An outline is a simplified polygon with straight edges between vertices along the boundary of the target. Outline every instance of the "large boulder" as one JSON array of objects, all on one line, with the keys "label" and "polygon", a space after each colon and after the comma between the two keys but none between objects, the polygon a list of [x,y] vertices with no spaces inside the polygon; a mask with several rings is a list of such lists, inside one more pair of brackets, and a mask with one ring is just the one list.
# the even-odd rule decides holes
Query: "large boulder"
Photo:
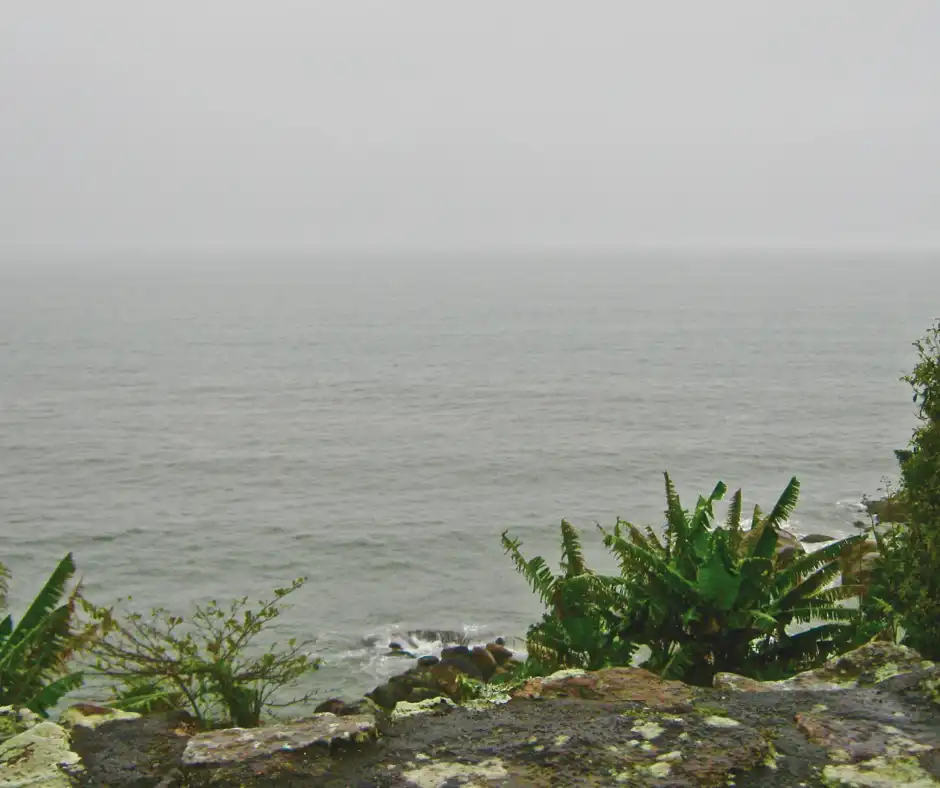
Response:
[{"label": "large boulder", "polygon": [[64,728],[52,722],[44,721],[0,744],[0,788],[66,788],[73,785],[70,775],[77,775],[81,770],[81,758],[72,749],[68,733]]},{"label": "large boulder", "polygon": [[479,671],[483,681],[489,681],[496,670],[497,664],[495,657],[486,647],[477,646],[472,649],[470,659]]},{"label": "large boulder", "polygon": [[507,664],[513,657],[513,652],[504,645],[496,643],[488,643],[486,646],[487,650],[493,655],[497,665],[501,667]]},{"label": "large boulder", "polygon": [[28,730],[42,722],[42,717],[28,709],[8,705],[0,707],[0,743]]}]

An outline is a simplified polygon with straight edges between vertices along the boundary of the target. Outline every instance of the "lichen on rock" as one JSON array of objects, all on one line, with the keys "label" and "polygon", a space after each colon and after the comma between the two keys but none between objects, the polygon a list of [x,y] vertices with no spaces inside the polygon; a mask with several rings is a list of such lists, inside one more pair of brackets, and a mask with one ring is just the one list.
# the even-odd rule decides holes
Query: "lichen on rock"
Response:
[{"label": "lichen on rock", "polygon": [[69,736],[65,729],[52,722],[44,721],[0,744],[0,788],[31,788],[36,785],[45,788],[68,788],[73,784],[68,774],[80,772],[81,760],[78,754],[72,751]]}]

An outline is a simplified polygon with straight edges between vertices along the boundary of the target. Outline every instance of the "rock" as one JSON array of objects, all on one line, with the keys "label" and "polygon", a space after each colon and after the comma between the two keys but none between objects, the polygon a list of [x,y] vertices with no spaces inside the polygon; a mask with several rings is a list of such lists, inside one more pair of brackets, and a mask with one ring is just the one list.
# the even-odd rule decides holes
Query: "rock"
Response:
[{"label": "rock", "polygon": [[859,687],[873,687],[901,674],[910,674],[930,668],[935,664],[924,660],[914,649],[884,641],[872,641],[856,649],[831,659],[819,668],[803,672],[785,680],[761,682],[735,674],[723,673],[716,675],[714,682],[716,688],[745,692],[798,691],[827,691]]},{"label": "rock", "polygon": [[458,702],[461,696],[461,682],[464,675],[455,665],[443,662],[430,668],[429,672],[430,678],[429,684],[438,694],[442,694]]},{"label": "rock", "polygon": [[470,655],[462,655],[444,658],[440,661],[439,665],[445,665],[455,668],[469,678],[479,680],[483,680],[483,675],[480,669]]},{"label": "rock", "polygon": [[16,708],[11,705],[0,707],[0,743],[26,731],[42,722],[42,718],[37,714],[26,708]]},{"label": "rock", "polygon": [[401,657],[410,659],[414,659],[414,654],[403,649],[403,647],[398,642],[393,642],[389,644],[389,650],[384,656],[397,657]]},{"label": "rock", "polygon": [[738,674],[722,672],[714,675],[713,684],[714,689],[742,692],[756,692],[767,691],[766,683],[747,677]]},{"label": "rock", "polygon": [[630,701],[646,703],[650,708],[680,710],[689,708],[693,696],[691,688],[681,682],[665,680],[648,671],[638,668],[627,667],[623,668],[609,668],[589,673],[582,671],[563,671],[547,677],[530,679],[523,687],[510,693],[515,698],[573,698],[602,701]]},{"label": "rock", "polygon": [[423,656],[418,659],[417,663],[419,667],[430,667],[439,663],[440,659],[436,656],[430,655],[428,656]]},{"label": "rock", "polygon": [[398,681],[390,681],[376,687],[372,692],[367,693],[366,697],[372,700],[379,706],[385,709],[391,710],[400,702],[408,699],[411,693],[411,687],[404,682]]},{"label": "rock", "polygon": [[0,744],[0,788],[30,788],[35,785],[44,788],[71,788],[70,774],[78,774],[81,770],[80,756],[71,749],[69,736],[64,728],[52,722],[44,721]]},{"label": "rock", "polygon": [[496,669],[497,663],[494,656],[487,648],[481,646],[477,646],[472,649],[471,658],[473,663],[478,669],[484,681],[489,681]]},{"label": "rock", "polygon": [[498,642],[486,644],[486,649],[492,654],[498,666],[504,666],[513,658],[513,652]]},{"label": "rock", "polygon": [[[761,692],[729,692],[734,676],[718,689],[693,687],[661,679],[641,669],[617,668],[593,672],[570,670],[530,681],[508,704],[456,706],[441,697],[405,701],[384,724],[382,746],[340,747],[333,757],[316,757],[318,748],[329,750],[327,739],[302,751],[274,749],[254,731],[230,731],[248,759],[229,765],[186,766],[183,775],[167,770],[162,788],[239,786],[247,788],[278,786],[409,786],[416,788],[451,786],[629,786],[651,788],[739,785],[754,788],[930,788],[940,783],[940,668],[920,660],[912,651],[877,642],[832,661],[824,668],[842,684],[825,693],[778,688],[779,683],[759,683]],[[463,675],[454,665],[409,672],[399,684],[419,693],[433,670],[459,682]],[[87,786],[123,788],[159,785],[150,772],[107,781],[96,771]],[[77,728],[75,733],[92,738],[145,724],[144,719],[104,724],[95,730]],[[142,764],[153,748],[142,740],[135,747]],[[320,715],[334,724],[357,718]],[[224,752],[216,750],[217,761],[226,764]]]},{"label": "rock", "polygon": [[454,708],[456,704],[449,698],[437,696],[414,702],[402,702],[397,705],[391,716],[393,722],[420,714],[442,714]]},{"label": "rock", "polygon": [[815,534],[810,534],[800,539],[800,542],[804,544],[815,544],[836,541],[837,538],[826,535],[813,533]]},{"label": "rock", "polygon": [[453,659],[459,657],[468,657],[471,655],[471,651],[469,647],[465,645],[458,645],[444,648],[441,653],[441,660]]},{"label": "rock", "polygon": [[102,724],[118,720],[132,720],[142,717],[139,713],[132,712],[106,707],[89,704],[75,704],[60,715],[59,724],[69,729],[80,726],[91,729],[96,728]]},{"label": "rock", "polygon": [[249,729],[235,728],[205,732],[192,737],[188,742],[182,756],[182,766],[190,768],[215,768],[245,764],[251,761],[267,758],[279,753],[306,753],[321,746],[325,751],[338,744],[360,744],[373,740],[377,734],[374,718],[365,715],[342,717],[324,713],[305,720]]},{"label": "rock", "polygon": [[362,713],[361,703],[349,704],[340,699],[330,699],[319,704],[314,710],[314,714],[325,713],[331,713],[337,716],[350,716]]},{"label": "rock", "polygon": [[78,726],[71,731],[72,747],[81,757],[85,769],[82,784],[91,788],[156,785],[165,780],[169,786],[176,786],[173,777],[179,767],[182,754],[188,739],[195,729],[193,718],[187,712],[171,712],[143,716],[137,719],[112,721],[93,728]]}]

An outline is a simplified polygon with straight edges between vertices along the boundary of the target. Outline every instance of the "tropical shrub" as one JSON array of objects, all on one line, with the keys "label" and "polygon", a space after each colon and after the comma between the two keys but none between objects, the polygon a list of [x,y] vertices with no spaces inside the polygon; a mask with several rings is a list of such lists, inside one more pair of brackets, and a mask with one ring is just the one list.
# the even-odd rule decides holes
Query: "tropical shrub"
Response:
[{"label": "tropical shrub", "polygon": [[739,489],[732,498],[725,525],[714,525],[713,505],[724,497],[727,487],[720,481],[708,498],[700,497],[693,512],[684,510],[669,475],[665,474],[667,507],[665,532],[661,539],[650,527],[643,531],[621,519],[604,539],[619,561],[624,582],[624,626],[622,638],[647,645],[652,651],[644,666],[664,676],[708,686],[716,673],[728,671],[758,678],[779,678],[817,665],[834,653],[857,624],[858,613],[839,603],[862,593],[858,586],[832,585],[841,573],[839,558],[847,548],[865,539],[864,535],[850,537],[808,554],[781,548],[780,528],[794,511],[799,495],[799,481],[793,477],[768,516],[755,506],[748,530],[742,527],[742,495]]},{"label": "tropical shrub", "polygon": [[931,659],[940,659],[940,319],[914,345],[918,352],[918,361],[911,373],[902,379],[912,387],[914,401],[918,406],[919,425],[915,428],[908,449],[897,453],[901,470],[900,498],[907,514],[905,526],[899,531],[896,561],[903,567],[897,587],[897,604],[903,619],[907,643]]},{"label": "tropical shrub", "polygon": [[289,640],[283,650],[275,643],[265,649],[256,647],[254,642],[284,611],[279,602],[302,586],[306,580],[299,578],[288,587],[275,589],[273,599],[259,602],[257,610],[250,609],[247,598],[238,599],[224,608],[214,601],[197,607],[188,620],[163,609],[154,609],[149,616],[131,612],[122,619],[116,618],[113,608],[85,607],[103,628],[103,635],[92,649],[94,673],[115,681],[113,704],[119,707],[143,711],[181,707],[192,713],[201,727],[210,728],[224,723],[247,728],[259,725],[262,713],[309,700],[310,694],[283,700],[279,693],[294,686],[305,676],[319,667],[320,661],[307,652],[312,641]]},{"label": "tropical shrub", "polygon": [[503,549],[510,555],[517,568],[548,609],[539,622],[528,629],[527,645],[530,672],[550,672],[556,668],[571,667],[597,669],[608,665],[629,663],[637,646],[621,637],[621,622],[616,610],[620,602],[621,579],[597,575],[586,567],[578,531],[564,519],[561,524],[561,573],[555,575],[541,556],[527,560],[520,551],[521,542],[510,538],[505,531],[502,536]]},{"label": "tropical shrub", "polygon": [[598,576],[585,567],[576,529],[562,522],[562,574],[554,575],[540,556],[527,561],[519,552],[519,542],[503,534],[503,546],[548,609],[541,621],[528,630],[529,656],[549,669],[560,667],[594,668],[628,663],[641,644],[651,652],[642,666],[667,677],[709,686],[717,672],[728,671],[759,678],[779,678],[815,666],[857,637],[861,614],[840,603],[861,594],[863,589],[854,585],[834,585],[841,573],[840,556],[865,539],[865,535],[852,536],[807,555],[782,542],[781,527],[798,503],[799,481],[793,477],[768,516],[756,506],[747,529],[742,524],[742,491],[734,494],[724,525],[714,524],[714,504],[723,498],[728,488],[720,482],[708,498],[700,497],[693,512],[684,510],[670,477],[666,474],[666,524],[662,538],[650,526],[642,530],[621,518],[610,532],[601,528],[605,544],[620,565],[619,577]]},{"label": "tropical shrub", "polygon": [[[27,708],[43,716],[69,692],[81,686],[83,682],[82,673],[69,668],[74,656],[88,645],[95,632],[94,626],[81,631],[74,627],[78,586],[66,596],[67,586],[76,570],[72,554],[68,554],[60,562],[23,616],[15,624],[12,615],[7,615],[0,624],[0,706],[9,705]],[[3,570],[0,575],[0,602],[5,602],[7,571]]]}]

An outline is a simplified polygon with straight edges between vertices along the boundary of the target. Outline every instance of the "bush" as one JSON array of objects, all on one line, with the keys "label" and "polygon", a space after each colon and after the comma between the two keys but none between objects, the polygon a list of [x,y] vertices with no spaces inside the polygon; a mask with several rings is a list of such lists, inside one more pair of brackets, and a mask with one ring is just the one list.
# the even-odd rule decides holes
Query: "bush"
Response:
[{"label": "bush", "polygon": [[866,536],[853,536],[807,555],[780,545],[780,528],[796,506],[800,484],[793,478],[767,517],[756,506],[748,529],[742,528],[742,491],[734,494],[725,525],[714,525],[713,505],[725,496],[727,488],[720,482],[708,498],[700,497],[693,513],[684,510],[670,478],[666,473],[666,527],[661,539],[652,528],[642,529],[619,519],[612,532],[603,531],[604,543],[620,563],[620,577],[600,577],[585,568],[575,530],[565,522],[562,527],[563,575],[554,576],[540,557],[527,561],[518,552],[518,543],[503,535],[503,543],[519,569],[549,608],[542,621],[529,630],[529,653],[552,668],[565,666],[591,668],[627,663],[640,644],[652,652],[643,666],[666,677],[709,686],[716,672],[728,671],[758,678],[780,678],[819,664],[855,637],[860,621],[859,614],[839,603],[862,593],[861,587],[847,585],[831,587],[841,573],[840,556]]},{"label": "bush", "polygon": [[241,727],[259,726],[262,712],[309,701],[310,693],[281,702],[277,695],[319,667],[320,661],[306,653],[311,641],[290,640],[282,651],[275,643],[265,650],[254,648],[253,641],[281,615],[280,601],[303,585],[303,577],[288,587],[274,590],[274,599],[260,602],[257,611],[250,609],[244,597],[223,608],[214,601],[198,607],[188,621],[163,609],[154,609],[148,617],[132,612],[122,620],[115,618],[113,610],[86,605],[94,620],[102,624],[104,635],[93,647],[95,673],[116,680],[114,706],[141,711],[183,707],[192,713],[201,727],[208,728],[227,723]]},{"label": "bush", "polygon": [[929,659],[940,660],[940,319],[923,338],[914,343],[919,359],[912,372],[902,379],[912,387],[914,401],[918,406],[919,425],[914,429],[908,450],[897,452],[901,470],[900,496],[907,514],[906,526],[899,531],[896,560],[903,568],[898,577],[897,604],[903,619],[907,642]]},{"label": "bush", "polygon": [[[69,692],[81,686],[83,682],[82,672],[72,672],[70,665],[75,654],[85,648],[96,634],[95,626],[82,631],[75,630],[75,610],[79,590],[77,586],[66,598],[66,589],[76,570],[72,555],[68,554],[60,562],[17,625],[10,614],[0,624],[0,706],[9,705],[27,708],[43,716]],[[5,605],[6,584],[9,574],[4,567],[0,573],[0,605]]]},{"label": "bush", "polygon": [[616,613],[622,581],[618,578],[599,576],[587,568],[583,556],[578,532],[569,522],[561,521],[561,574],[554,575],[543,558],[538,556],[527,561],[520,551],[521,541],[510,539],[505,531],[502,536],[503,547],[534,591],[549,609],[543,616],[541,622],[529,628],[527,638],[530,670],[543,673],[565,667],[592,669],[629,662],[636,649],[634,644],[623,640],[620,634],[620,619]]}]

